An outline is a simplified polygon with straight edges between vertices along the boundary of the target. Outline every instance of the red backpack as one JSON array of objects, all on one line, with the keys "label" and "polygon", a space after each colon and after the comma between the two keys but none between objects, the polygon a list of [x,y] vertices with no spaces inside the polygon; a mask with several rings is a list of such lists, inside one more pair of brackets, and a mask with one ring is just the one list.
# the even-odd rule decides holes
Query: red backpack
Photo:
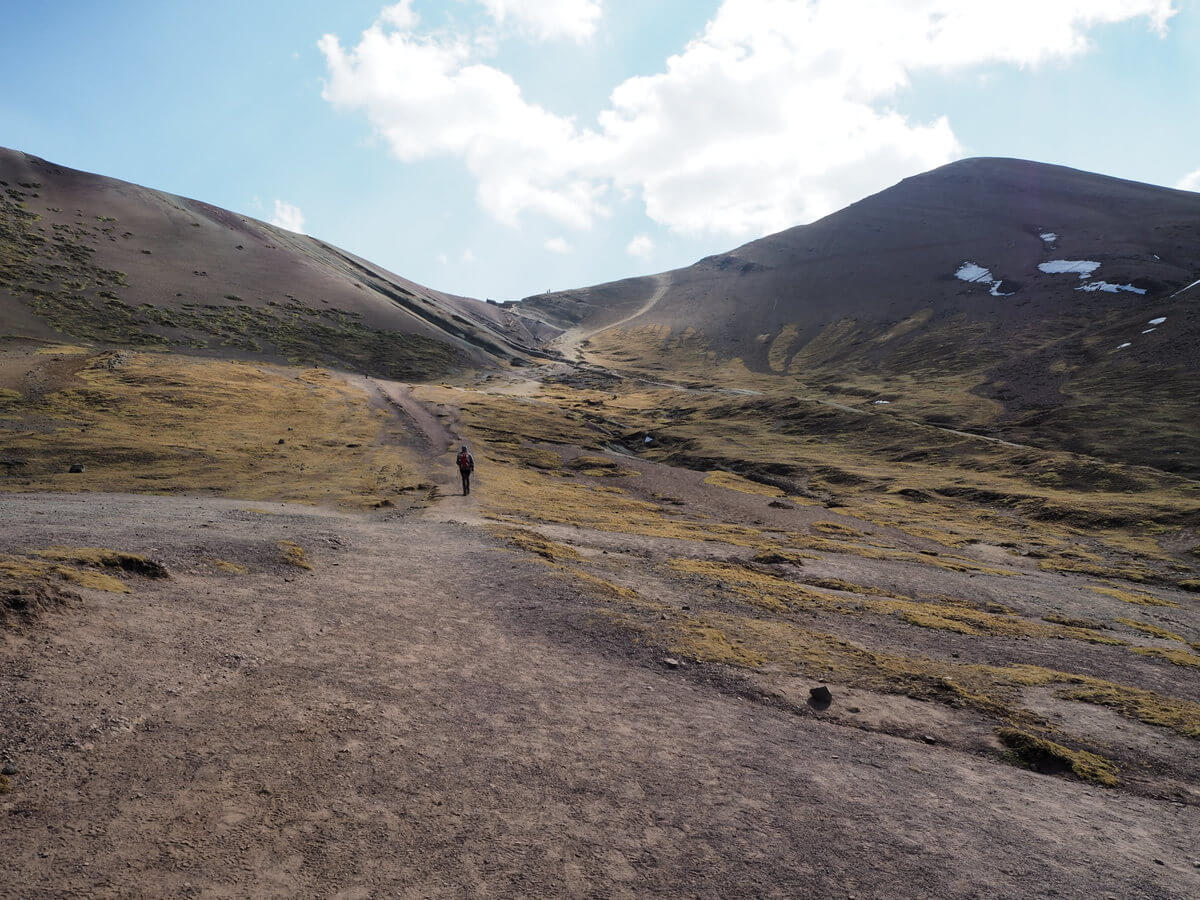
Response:
[{"label": "red backpack", "polygon": [[465,451],[461,451],[457,457],[457,464],[460,470],[469,471],[473,471],[473,460],[470,454]]}]

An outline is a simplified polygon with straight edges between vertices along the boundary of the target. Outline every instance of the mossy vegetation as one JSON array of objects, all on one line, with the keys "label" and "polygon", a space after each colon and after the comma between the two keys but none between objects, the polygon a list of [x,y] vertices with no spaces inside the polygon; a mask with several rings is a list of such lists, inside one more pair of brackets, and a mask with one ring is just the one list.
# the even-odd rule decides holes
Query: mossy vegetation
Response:
[{"label": "mossy vegetation", "polygon": [[117,569],[127,573],[153,578],[165,578],[170,576],[165,566],[141,555],[101,548],[79,547],[65,547],[59,546],[43,550],[34,551],[34,555],[48,559],[102,568]]},{"label": "mossy vegetation", "polygon": [[1081,780],[1094,782],[1111,788],[1118,784],[1118,770],[1112,762],[1097,754],[1081,750],[1073,750],[1061,744],[1016,728],[1002,728],[997,730],[997,737],[1009,750],[1009,757],[1018,765],[1048,774],[1059,774],[1068,773]]},{"label": "mossy vegetation", "polygon": [[303,547],[295,542],[288,540],[278,540],[276,544],[280,552],[280,559],[289,565],[306,570],[313,570],[313,565],[309,560]]}]

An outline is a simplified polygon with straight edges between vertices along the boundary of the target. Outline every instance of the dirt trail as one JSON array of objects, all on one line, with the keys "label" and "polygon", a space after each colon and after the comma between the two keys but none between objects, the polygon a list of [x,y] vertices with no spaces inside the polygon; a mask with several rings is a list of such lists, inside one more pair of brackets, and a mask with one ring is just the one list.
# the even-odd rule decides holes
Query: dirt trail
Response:
[{"label": "dirt trail", "polygon": [[600,327],[586,328],[579,326],[569,329],[555,339],[551,346],[561,351],[568,360],[583,362],[585,358],[580,347],[583,342],[598,333],[619,327],[644,314],[654,307],[665,294],[671,283],[670,273],[661,273],[653,276],[656,285],[655,289],[640,307],[630,314],[614,322]]},{"label": "dirt trail", "polygon": [[[977,757],[796,716],[713,689],[699,667],[667,668],[652,654],[610,637],[570,584],[534,561],[500,548],[479,528],[415,519],[356,517],[272,504],[256,515],[239,502],[168,497],[11,495],[0,497],[4,550],[105,538],[112,544],[162,557],[176,575],[170,582],[138,582],[132,596],[95,594],[6,637],[1,685],[5,752],[18,768],[14,791],[0,801],[6,852],[0,863],[0,895],[25,897],[70,894],[265,896],[819,896],[1186,896],[1200,890],[1200,872],[1189,859],[1199,821],[1194,811],[1005,767]],[[311,573],[278,564],[275,539],[301,542],[316,565]],[[204,561],[219,555],[252,568],[247,577],[216,576]]]}]

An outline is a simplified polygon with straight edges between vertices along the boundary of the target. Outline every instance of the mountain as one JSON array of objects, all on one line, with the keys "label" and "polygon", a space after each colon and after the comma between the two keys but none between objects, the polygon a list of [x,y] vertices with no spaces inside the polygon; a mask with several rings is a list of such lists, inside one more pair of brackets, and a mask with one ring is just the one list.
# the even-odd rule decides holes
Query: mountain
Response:
[{"label": "mountain", "polygon": [[60,166],[14,150],[0,149],[0,309],[4,337],[150,347],[308,362],[407,379],[434,377],[460,367],[523,361],[537,340],[537,326],[497,306],[428,289],[321,241],[204,203]]},{"label": "mountain", "polygon": [[985,158],[963,160],[914,177],[811,224],[795,227],[669,273],[524,299],[519,310],[566,330],[565,349],[582,340],[590,359],[627,369],[721,381],[737,386],[797,382],[843,401],[874,406],[996,435],[1193,473],[1199,471],[1200,372],[1200,195],[1022,160]]}]

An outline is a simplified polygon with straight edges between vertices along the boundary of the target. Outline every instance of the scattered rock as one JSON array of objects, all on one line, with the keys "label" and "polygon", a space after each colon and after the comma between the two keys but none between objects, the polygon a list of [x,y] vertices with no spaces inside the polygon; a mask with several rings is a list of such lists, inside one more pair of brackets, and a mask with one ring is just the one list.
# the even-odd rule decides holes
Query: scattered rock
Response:
[{"label": "scattered rock", "polygon": [[394,503],[389,499],[385,498],[377,503],[376,506],[378,508],[390,508],[394,507]]},{"label": "scattered rock", "polygon": [[663,659],[663,663],[669,668],[673,669],[677,668],[681,665],[681,661],[672,657],[667,657]]},{"label": "scattered rock", "polygon": [[69,468],[69,474],[77,474],[85,472],[85,466],[82,464],[72,464]]},{"label": "scattered rock", "polygon": [[281,438],[277,440],[277,445],[282,445],[286,443],[285,438]]},{"label": "scattered rock", "polygon": [[768,507],[779,509],[795,509],[793,505],[783,501],[777,500],[773,500],[768,503]]},{"label": "scattered rock", "polygon": [[827,709],[832,704],[833,696],[831,691],[826,685],[821,685],[810,689],[810,696],[808,701],[808,705],[819,710]]},{"label": "scattered rock", "polygon": [[17,774],[18,770],[14,764],[10,762],[6,762],[0,770],[0,774],[7,776],[11,776]]}]

